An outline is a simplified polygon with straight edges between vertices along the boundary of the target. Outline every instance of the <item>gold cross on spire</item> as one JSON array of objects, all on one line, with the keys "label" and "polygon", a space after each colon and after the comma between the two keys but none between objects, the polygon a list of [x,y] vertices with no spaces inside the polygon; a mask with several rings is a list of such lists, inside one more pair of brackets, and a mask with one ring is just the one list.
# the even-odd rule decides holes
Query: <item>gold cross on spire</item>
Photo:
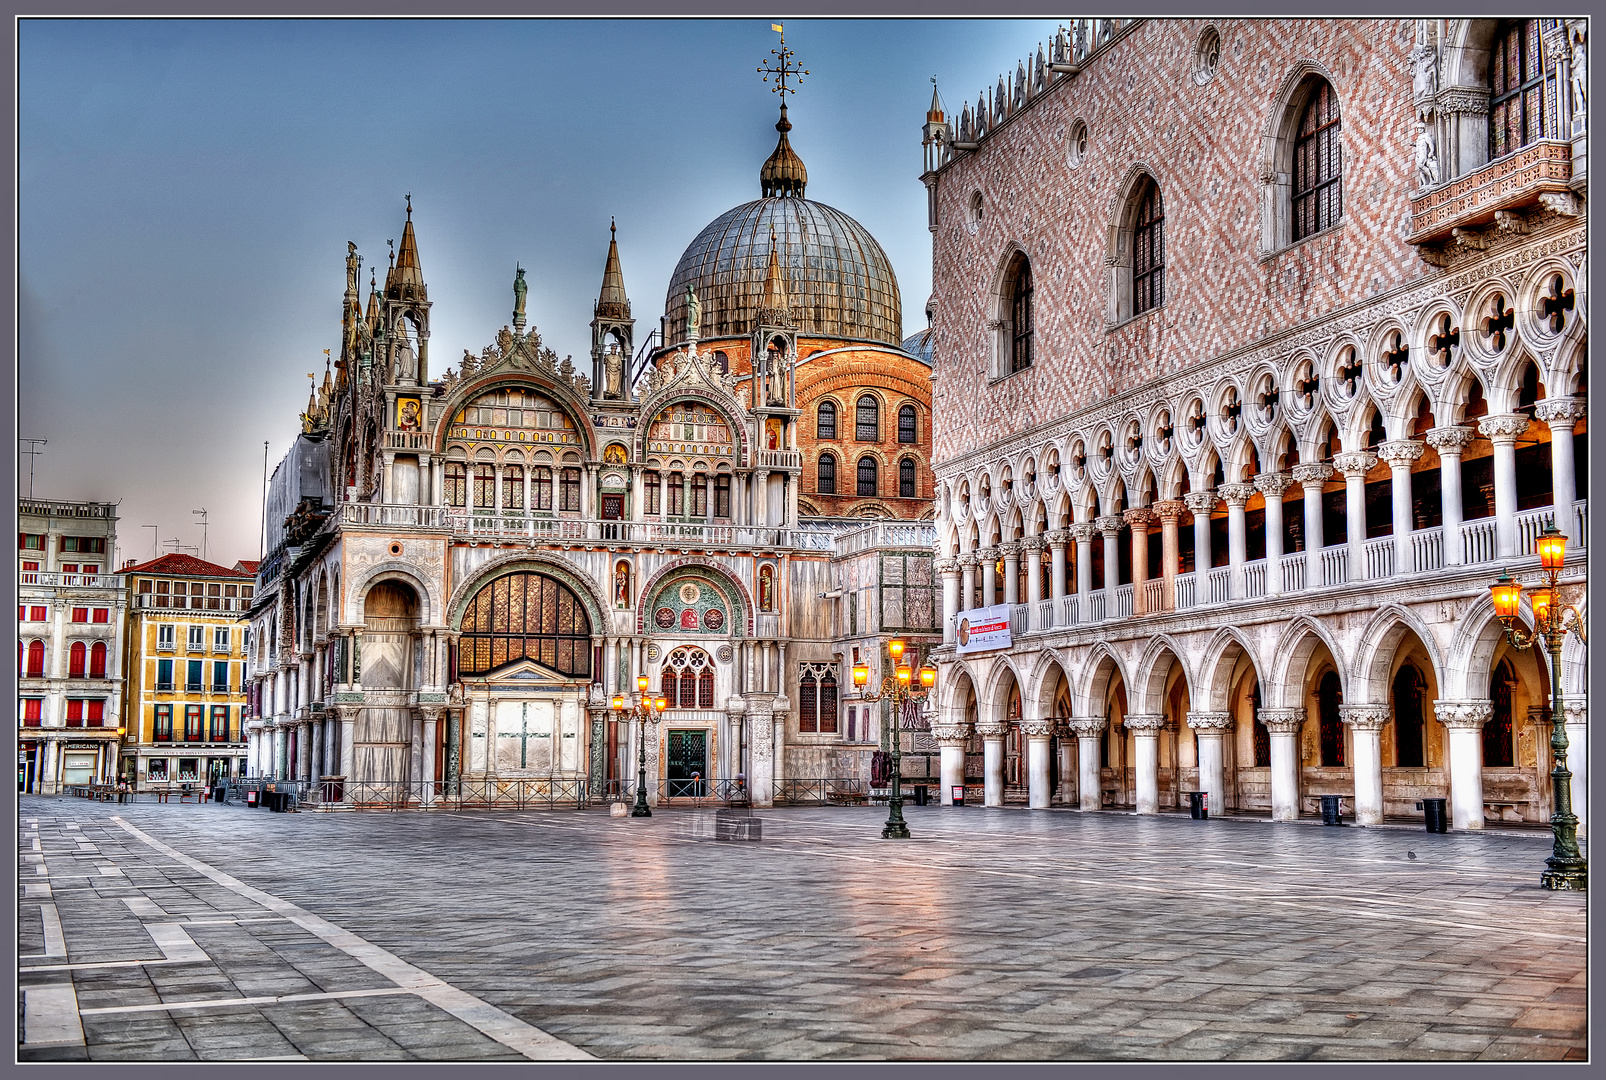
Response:
[{"label": "gold cross on spire", "polygon": [[797,92],[795,87],[786,85],[789,75],[796,81],[811,73],[792,62],[796,55],[786,46],[782,24],[771,24],[773,30],[780,34],[780,48],[770,50],[772,56],[776,57],[775,66],[769,66],[769,62],[762,63],[755,71],[764,74],[763,82],[769,82],[772,75],[776,78],[776,85],[771,88],[781,95],[781,100],[784,108],[786,94]]}]

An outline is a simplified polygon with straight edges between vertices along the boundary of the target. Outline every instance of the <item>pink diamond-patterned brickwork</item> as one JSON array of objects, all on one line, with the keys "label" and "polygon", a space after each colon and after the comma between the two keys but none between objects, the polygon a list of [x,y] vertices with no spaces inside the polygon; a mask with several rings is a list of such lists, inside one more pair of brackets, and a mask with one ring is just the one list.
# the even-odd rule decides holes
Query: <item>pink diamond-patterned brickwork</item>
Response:
[{"label": "pink diamond-patterned brickwork", "polygon": [[[1410,211],[1415,127],[1409,54],[1415,33],[1411,20],[1149,21],[1140,24],[1074,78],[1062,81],[939,174],[934,245],[936,382],[934,464],[981,447],[1435,272],[1401,236]],[[1264,141],[1289,77],[1307,60],[1332,80],[1341,109],[1344,207],[1341,224],[1268,256],[1261,254]],[[1118,193],[1138,164],[1157,177],[1165,202],[1166,282],[1163,306],[1111,328],[1106,323],[1110,271],[1106,261]],[[1015,244],[1033,261],[1035,364],[1008,378],[989,380],[998,280]],[[1193,78],[1198,40],[1209,24],[1218,27],[1222,43],[1218,70],[1203,86]],[[1067,164],[1066,136],[1078,119],[1088,126],[1087,150],[1078,167]],[[983,217],[973,233],[968,226],[970,199],[977,190],[983,197]]]}]

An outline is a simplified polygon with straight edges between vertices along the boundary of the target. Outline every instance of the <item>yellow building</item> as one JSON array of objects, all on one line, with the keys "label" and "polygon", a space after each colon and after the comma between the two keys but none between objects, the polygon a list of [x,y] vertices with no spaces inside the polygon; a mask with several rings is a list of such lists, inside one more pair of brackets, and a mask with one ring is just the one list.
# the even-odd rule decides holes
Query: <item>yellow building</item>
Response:
[{"label": "yellow building", "polygon": [[119,774],[140,791],[158,791],[187,783],[209,783],[244,774],[245,746],[240,723],[246,700],[244,668],[249,629],[240,618],[251,602],[256,563],[243,561],[230,568],[180,554],[170,554],[143,564],[126,566],[121,570],[131,597],[125,669],[129,676],[123,723],[127,729]]}]

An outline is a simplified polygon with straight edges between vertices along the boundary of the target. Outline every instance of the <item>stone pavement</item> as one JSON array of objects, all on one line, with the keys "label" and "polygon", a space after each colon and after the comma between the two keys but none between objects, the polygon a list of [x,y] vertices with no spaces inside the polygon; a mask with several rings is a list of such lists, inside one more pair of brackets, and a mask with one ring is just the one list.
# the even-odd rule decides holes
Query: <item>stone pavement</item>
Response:
[{"label": "stone pavement", "polygon": [[95,804],[64,797],[21,797],[19,945],[23,1060],[962,1059],[1017,1060],[1579,1060],[1585,1055],[1585,896],[1538,889],[1549,836],[1452,834],[1062,811],[909,807],[912,842],[880,841],[881,807],[768,810],[759,843],[697,840],[692,811],[661,810],[651,819],[611,819],[605,811],[277,814],[242,807]]}]

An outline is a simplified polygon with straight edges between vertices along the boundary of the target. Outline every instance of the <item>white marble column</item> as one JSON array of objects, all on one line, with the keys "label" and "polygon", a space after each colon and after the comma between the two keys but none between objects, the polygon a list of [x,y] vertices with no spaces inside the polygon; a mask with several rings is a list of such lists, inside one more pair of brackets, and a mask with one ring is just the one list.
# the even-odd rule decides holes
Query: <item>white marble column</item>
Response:
[{"label": "white marble column", "polygon": [[1434,701],[1435,717],[1447,730],[1449,754],[1451,827],[1456,830],[1482,830],[1484,826],[1484,809],[1482,775],[1482,727],[1492,716],[1492,703],[1487,700],[1456,701],[1439,699]]},{"label": "white marble column", "polygon": [[316,785],[323,770],[323,745],[322,730],[325,725],[325,721],[320,720],[309,723],[310,745],[310,752],[308,756],[308,777],[314,786],[313,791],[313,799],[319,798],[320,792]]},{"label": "white marble column", "polygon": [[1405,439],[1384,442],[1377,447],[1378,457],[1391,467],[1391,517],[1394,546],[1393,576],[1409,576],[1416,572],[1411,539],[1413,528],[1411,467],[1424,453],[1424,444],[1420,441]]},{"label": "white marble column", "polygon": [[1027,595],[1020,598],[1020,602],[1028,604],[1029,628],[1036,630],[1046,629],[1039,615],[1042,592],[1042,561],[1043,539],[1039,536],[1027,536],[1020,541],[1022,556],[1026,564],[1026,577]]},{"label": "white marble column", "polygon": [[1346,539],[1348,569],[1347,573],[1348,583],[1354,584],[1368,579],[1365,557],[1366,529],[1365,498],[1365,475],[1376,465],[1376,455],[1365,451],[1338,453],[1334,458],[1334,468],[1345,477],[1346,491]]},{"label": "white marble column", "polygon": [[1137,615],[1148,614],[1145,592],[1148,569],[1148,527],[1154,519],[1154,512],[1147,508],[1128,509],[1122,516],[1130,529],[1133,595],[1133,613]]},{"label": "white marble column", "polygon": [[1095,519],[1094,524],[1103,536],[1104,578],[1102,586],[1106,593],[1106,617],[1114,617],[1115,610],[1115,593],[1119,584],[1119,563],[1118,534],[1124,520],[1121,514],[1107,514]]},{"label": "white marble column", "polygon": [[991,607],[998,603],[996,584],[997,573],[996,565],[1001,553],[996,546],[978,550],[978,570],[981,576],[982,607]]},{"label": "white marble column", "polygon": [[935,564],[942,581],[943,623],[943,643],[951,645],[956,642],[956,624],[959,607],[960,585],[960,564],[956,558],[943,558]]},{"label": "white marble column", "polygon": [[1072,739],[1076,736],[1068,729],[1066,718],[1060,718],[1056,726],[1055,733],[1058,742],[1059,764],[1059,797],[1064,805],[1071,805],[1077,800],[1075,764],[1072,759]]},{"label": "white marble column", "polygon": [[1570,544],[1577,545],[1581,540],[1573,506],[1578,497],[1574,456],[1573,433],[1577,421],[1585,416],[1584,401],[1571,397],[1547,398],[1535,403],[1535,416],[1549,425],[1551,436],[1551,449],[1553,500],[1557,528],[1567,535]]},{"label": "white marble column", "polygon": [[1563,696],[1564,732],[1569,744],[1567,750],[1567,767],[1572,776],[1569,787],[1572,811],[1577,819],[1577,834],[1581,839],[1587,835],[1587,779],[1588,763],[1587,740],[1587,698],[1579,696]]},{"label": "white marble column", "polygon": [[1135,750],[1134,761],[1136,776],[1136,812],[1141,815],[1151,815],[1159,813],[1158,798],[1158,735],[1165,722],[1165,717],[1158,714],[1128,714],[1124,721],[1126,728],[1134,733]]},{"label": "white marble column", "polygon": [[345,778],[346,800],[351,800],[351,786],[355,779],[353,774],[354,762],[354,754],[353,739],[355,722],[359,708],[343,708],[338,711],[341,723],[340,736],[340,772]]},{"label": "white marble column", "polygon": [[1391,707],[1385,704],[1340,705],[1340,719],[1351,728],[1353,786],[1356,822],[1360,825],[1378,825],[1383,821],[1380,733],[1391,717]]},{"label": "white marble column", "polygon": [[1306,560],[1305,589],[1321,588],[1324,584],[1320,550],[1324,547],[1323,508],[1323,487],[1333,473],[1332,466],[1320,462],[1296,464],[1291,471],[1292,480],[1303,488],[1303,525]]},{"label": "white marble column", "polygon": [[1179,519],[1187,510],[1186,503],[1181,500],[1163,500],[1153,504],[1152,510],[1159,519],[1162,527],[1161,543],[1162,611],[1175,611],[1175,583],[1179,559]]},{"label": "white marble column", "polygon": [[747,713],[748,741],[751,771],[748,779],[753,806],[767,807],[772,805],[775,775],[774,762],[773,714],[768,701],[749,702]]},{"label": "white marble column", "polygon": [[[1051,599],[1057,604],[1067,595],[1067,545],[1070,540],[1069,530],[1055,530],[1045,534],[1050,551],[1050,589]],[[1056,621],[1059,612],[1056,610]]]},{"label": "white marble column", "polygon": [[1233,728],[1233,718],[1230,712],[1191,712],[1187,714],[1186,722],[1196,735],[1199,789],[1207,795],[1206,806],[1210,816],[1225,816],[1223,759],[1223,739]]},{"label": "white marble column", "polygon": [[932,733],[940,748],[940,805],[949,806],[953,804],[952,788],[964,785],[965,749],[969,740],[970,724],[934,724]]},{"label": "white marble column", "polygon": [[321,761],[322,775],[332,774],[337,766],[335,755],[336,731],[338,720],[332,716],[325,719],[322,726],[323,750]]},{"label": "white marble column", "polygon": [[274,764],[273,775],[274,779],[289,779],[288,771],[287,734],[285,727],[275,726],[274,731]]},{"label": "white marble column", "polygon": [[1020,557],[1023,545],[1017,541],[1009,541],[999,545],[998,550],[1004,562],[1004,604],[1014,605],[1022,602],[1018,588]]},{"label": "white marble column", "polygon": [[1495,491],[1497,556],[1503,560],[1533,552],[1518,552],[1516,527],[1517,497],[1515,467],[1515,441],[1527,430],[1528,418],[1520,414],[1508,414],[1481,417],[1478,423],[1480,433],[1490,440],[1493,446],[1493,474]]},{"label": "white marble column", "polygon": [[1039,809],[1049,808],[1052,800],[1052,791],[1050,785],[1050,742],[1055,726],[1054,721],[1049,719],[1021,720],[1018,726],[1026,742],[1028,779],[1028,804],[1030,808]]},{"label": "white marble column", "polygon": [[1274,597],[1282,594],[1282,574],[1281,565],[1284,548],[1283,494],[1292,484],[1292,478],[1286,473],[1268,472],[1255,476],[1255,486],[1263,494],[1265,502],[1264,522],[1266,541],[1266,597]]},{"label": "white marble column", "polygon": [[1008,729],[1004,723],[996,721],[985,721],[977,725],[976,730],[983,737],[984,760],[984,805],[988,807],[1001,807],[1004,802],[1004,747]]},{"label": "white marble column", "polygon": [[1084,811],[1098,811],[1101,807],[1100,758],[1100,738],[1107,724],[1107,719],[1102,717],[1074,717],[1066,720],[1066,726],[1077,736],[1079,808]]},{"label": "white marble column", "polygon": [[1209,603],[1211,599],[1208,583],[1208,575],[1212,567],[1210,516],[1218,499],[1214,489],[1188,492],[1183,498],[1183,502],[1193,517],[1195,568],[1195,589],[1196,603],[1201,604]]},{"label": "white marble column", "polygon": [[[976,573],[980,560],[975,553],[962,553],[956,560],[959,566],[961,581],[959,610],[969,610],[976,606]],[[856,628],[849,628],[850,635],[856,632]],[[951,632],[957,634],[956,629]]]},{"label": "white marble column", "polygon": [[1295,821],[1299,818],[1300,798],[1300,756],[1299,733],[1307,712],[1302,708],[1268,709],[1259,710],[1260,723],[1268,729],[1270,746],[1270,776],[1272,821]]},{"label": "white marble column", "polygon": [[1461,532],[1463,505],[1461,454],[1474,436],[1473,428],[1464,426],[1430,428],[1425,437],[1426,443],[1438,453],[1440,460],[1441,512],[1442,539],[1445,566],[1455,566],[1464,564],[1464,548]]},{"label": "white marble column", "polygon": [[1219,497],[1228,503],[1229,595],[1231,599],[1244,599],[1247,595],[1244,568],[1246,563],[1247,547],[1245,505],[1255,492],[1254,484],[1245,483],[1222,484],[1217,490]]},{"label": "white marble column", "polygon": [[1076,574],[1078,602],[1078,623],[1086,623],[1092,621],[1091,594],[1094,588],[1092,572],[1092,542],[1096,528],[1093,522],[1078,522],[1072,524],[1069,531],[1076,545]]},{"label": "white marble column", "polygon": [[422,759],[421,777],[424,803],[428,805],[435,801],[435,750],[437,738],[437,729],[440,710],[436,709],[423,710],[421,755]]}]

